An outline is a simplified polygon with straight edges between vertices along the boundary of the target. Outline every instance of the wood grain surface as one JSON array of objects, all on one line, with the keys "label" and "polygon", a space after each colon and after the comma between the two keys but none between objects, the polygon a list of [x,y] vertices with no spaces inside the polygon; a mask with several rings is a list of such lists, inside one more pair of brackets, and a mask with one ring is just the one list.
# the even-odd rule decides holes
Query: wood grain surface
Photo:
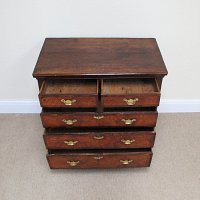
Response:
[{"label": "wood grain surface", "polygon": [[154,38],[139,39],[133,38],[128,39],[114,38],[58,38],[60,39],[52,38],[46,38],[38,60],[34,71],[33,76],[37,78],[46,77],[85,77],[108,76],[116,75],[123,76],[158,76],[162,77],[168,73],[156,41]]}]

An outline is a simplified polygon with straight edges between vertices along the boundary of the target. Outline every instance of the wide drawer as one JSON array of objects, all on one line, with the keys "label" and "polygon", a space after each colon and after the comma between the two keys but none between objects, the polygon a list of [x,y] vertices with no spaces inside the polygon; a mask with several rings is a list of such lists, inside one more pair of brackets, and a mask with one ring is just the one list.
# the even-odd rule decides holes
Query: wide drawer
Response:
[{"label": "wide drawer", "polygon": [[108,79],[102,80],[101,84],[102,98],[102,103],[104,107],[152,107],[157,106],[159,105],[160,97],[160,90],[158,85],[156,79],[142,78],[135,78],[129,79],[131,78],[127,79]]},{"label": "wide drawer", "polygon": [[71,79],[73,80],[67,79],[63,79],[58,80],[56,79],[54,80],[48,80],[43,82],[40,92],[39,97],[41,106],[43,107],[52,108],[62,107],[73,108],[86,108],[95,107],[97,106],[98,88],[98,81],[96,80],[89,80],[91,79],[86,80],[82,80],[76,79],[78,80]]},{"label": "wide drawer", "polygon": [[84,151],[66,151],[53,150],[48,153],[50,154],[47,154],[47,158],[49,165],[51,169],[68,169],[83,168],[81,169],[90,168],[118,168],[141,167],[149,167],[151,162],[152,154],[151,150],[147,149],[148,150],[126,150],[122,151],[112,150],[102,150],[96,151],[98,150]]},{"label": "wide drawer", "polygon": [[69,112],[43,112],[41,113],[41,117],[44,128],[54,128],[69,127],[67,128],[74,127],[155,127],[157,120],[157,111],[138,111],[134,112],[106,112],[101,115],[91,112],[73,112],[75,113]]},{"label": "wide drawer", "polygon": [[126,131],[122,130],[108,129],[110,130],[100,130],[92,131],[88,130],[84,131],[72,131],[63,129],[59,130],[52,129],[46,130],[43,136],[45,144],[47,149],[98,149],[105,148],[103,149],[136,148],[149,148],[153,147],[155,138],[155,131],[150,129],[144,130],[139,130],[135,129]]}]

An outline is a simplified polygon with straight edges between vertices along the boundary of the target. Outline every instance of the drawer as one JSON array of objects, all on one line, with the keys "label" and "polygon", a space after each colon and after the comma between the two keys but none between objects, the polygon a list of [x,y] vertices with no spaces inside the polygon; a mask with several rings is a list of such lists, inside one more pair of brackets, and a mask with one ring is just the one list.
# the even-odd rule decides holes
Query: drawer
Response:
[{"label": "drawer", "polygon": [[136,112],[106,112],[101,115],[96,114],[98,113],[86,112],[73,112],[75,113],[69,112],[70,113],[64,112],[42,112],[41,115],[42,122],[44,127],[47,128],[54,128],[69,127],[67,128],[76,127],[99,127],[97,126],[104,127],[153,127],[156,125],[157,119],[157,115],[158,115],[156,111],[138,111]]},{"label": "drawer", "polygon": [[47,149],[99,149],[103,148],[107,149],[132,148],[149,148],[153,147],[155,138],[155,131],[151,130],[134,130],[134,129],[124,132],[124,130],[119,130],[112,129],[108,131],[106,130],[102,131],[98,130],[94,131],[86,130],[86,132],[80,131],[68,131],[64,129],[58,130],[51,129],[53,130],[47,130],[43,136],[45,144]]},{"label": "drawer", "polygon": [[126,150],[122,151],[116,150],[102,150],[96,151],[98,150],[77,151],[71,151],[53,150],[48,153],[50,154],[47,154],[47,158],[49,165],[51,169],[66,169],[70,168],[71,169],[80,168],[84,169],[85,168],[118,168],[141,167],[149,167],[151,162],[152,154],[151,150],[147,149],[148,150]]},{"label": "drawer", "polygon": [[97,106],[98,88],[98,81],[96,80],[89,80],[91,79],[85,80],[78,80],[80,79],[74,80],[75,79],[69,80],[63,79],[59,80],[55,79],[57,80],[48,80],[43,82],[40,92],[39,97],[40,103],[42,107],[53,108],[61,107],[74,108],[84,108],[95,107]]},{"label": "drawer", "polygon": [[160,97],[160,90],[157,83],[156,79],[140,78],[134,78],[130,79],[108,79],[102,80],[101,84],[102,96],[102,102],[104,107],[154,107],[159,105]]}]

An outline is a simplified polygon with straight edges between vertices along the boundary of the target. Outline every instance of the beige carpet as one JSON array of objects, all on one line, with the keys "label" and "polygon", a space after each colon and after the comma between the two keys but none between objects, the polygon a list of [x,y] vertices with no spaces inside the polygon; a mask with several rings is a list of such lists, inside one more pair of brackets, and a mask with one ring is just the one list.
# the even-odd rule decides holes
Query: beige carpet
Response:
[{"label": "beige carpet", "polygon": [[192,113],[188,114],[160,114],[157,129],[157,138],[153,150],[154,154],[151,167],[143,169],[126,169],[104,170],[50,170],[45,157],[46,152],[42,137],[43,130],[40,120],[39,115],[0,115],[0,200],[61,200],[65,199],[70,200],[200,200],[200,113]]}]

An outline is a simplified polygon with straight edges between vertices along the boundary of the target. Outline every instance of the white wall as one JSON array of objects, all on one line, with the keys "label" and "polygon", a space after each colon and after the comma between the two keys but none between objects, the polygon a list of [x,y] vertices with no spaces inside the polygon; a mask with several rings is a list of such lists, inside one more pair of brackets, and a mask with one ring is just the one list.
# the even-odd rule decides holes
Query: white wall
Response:
[{"label": "white wall", "polygon": [[200,72],[200,10],[200,1],[196,0],[115,0],[20,0],[16,1],[12,0],[0,0],[0,96],[0,100],[36,100],[38,91],[36,80],[32,78],[32,72],[45,37],[156,37],[169,72],[168,76],[164,79],[162,93],[162,99],[200,99],[200,80],[199,76]]}]

